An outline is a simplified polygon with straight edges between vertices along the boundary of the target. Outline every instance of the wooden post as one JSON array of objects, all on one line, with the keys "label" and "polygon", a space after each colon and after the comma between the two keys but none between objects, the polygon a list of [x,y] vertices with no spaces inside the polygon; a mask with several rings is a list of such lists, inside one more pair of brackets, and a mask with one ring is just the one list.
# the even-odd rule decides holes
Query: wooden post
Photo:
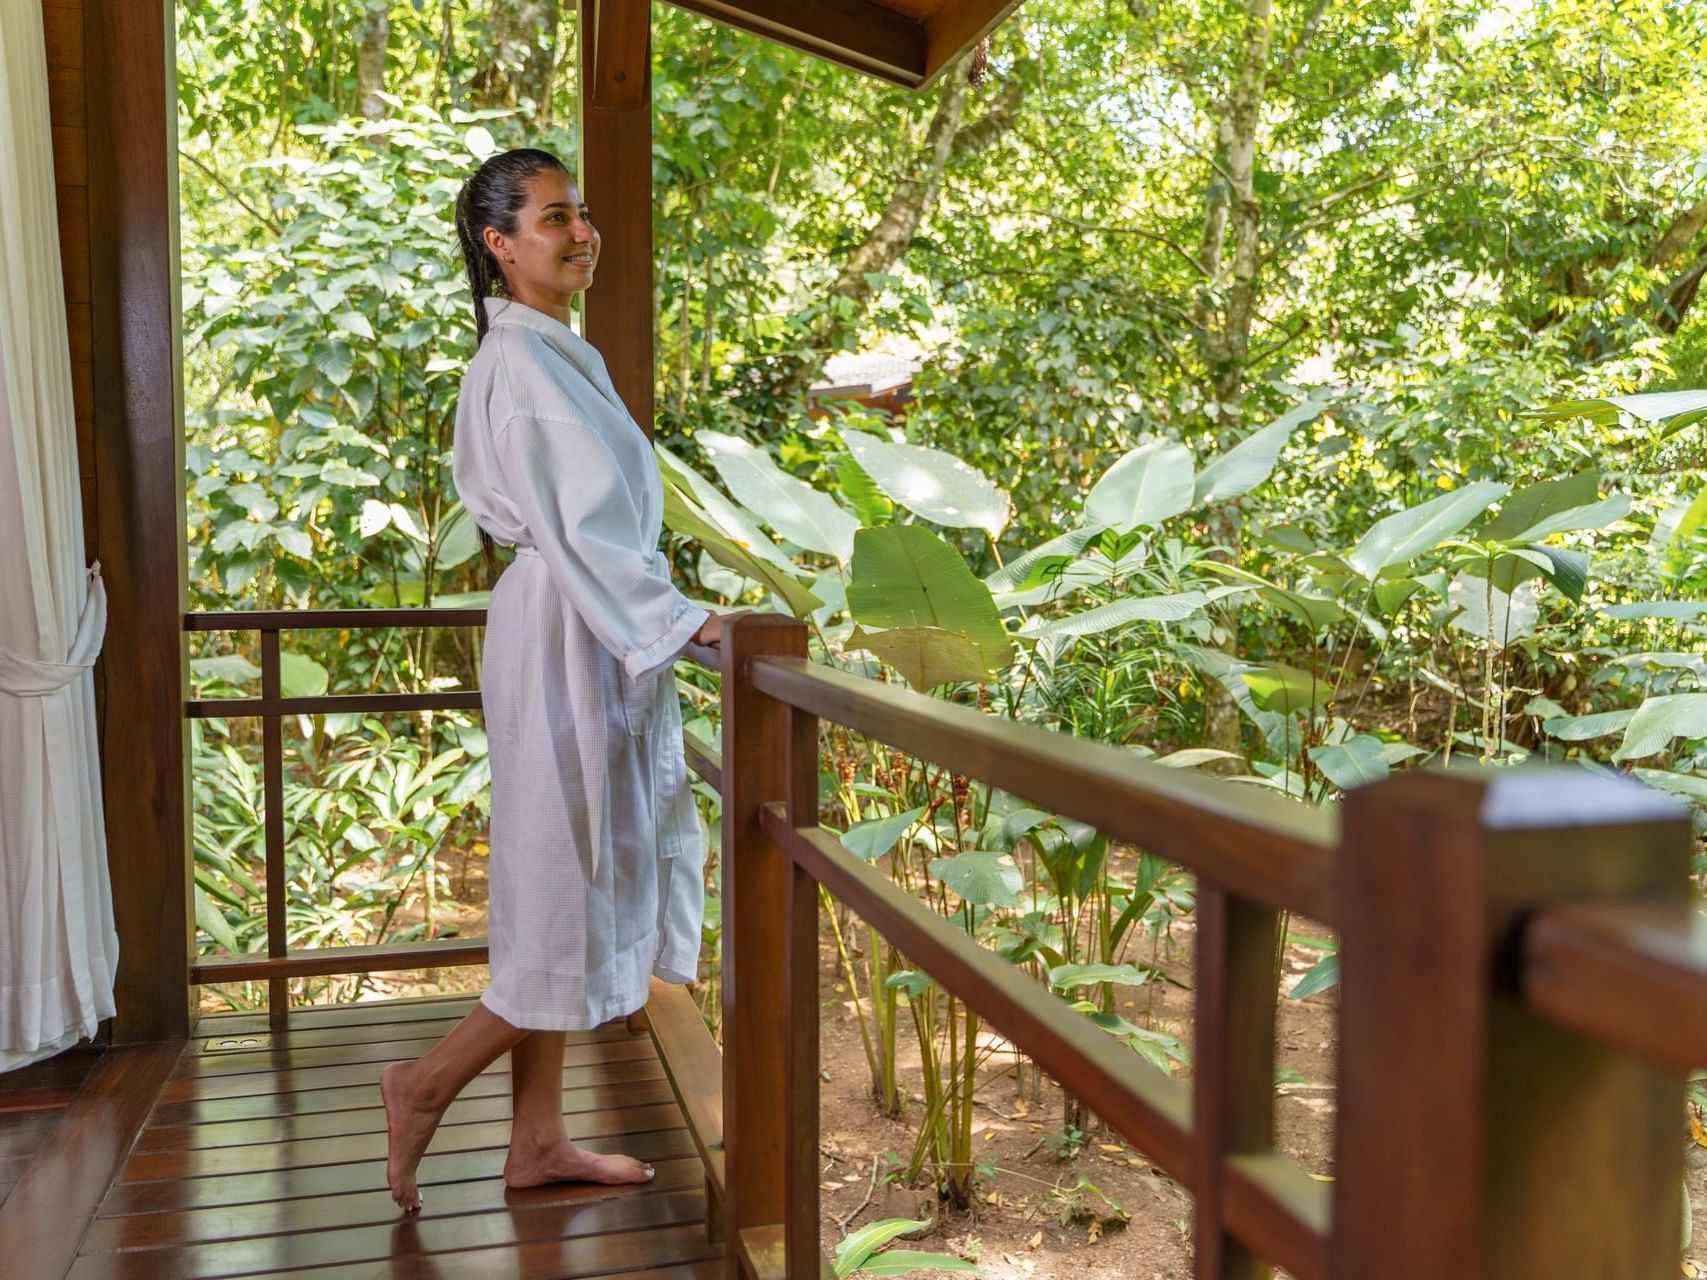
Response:
[{"label": "wooden post", "polygon": [[761,833],[760,814],[765,804],[791,798],[788,757],[793,717],[786,706],[757,692],[746,677],[748,660],[758,655],[805,657],[805,626],[779,615],[755,614],[734,619],[724,630],[722,700],[723,717],[722,918],[723,922],[722,1009],[726,1165],[724,1211],[727,1280],[741,1280],[742,1231],[790,1223],[789,1199],[805,1190],[791,1185],[790,1110],[791,1038],[799,1033],[790,996],[803,993],[797,978],[791,983],[790,932],[799,908],[790,860]]},{"label": "wooden post", "polygon": [[185,1037],[190,1021],[190,876],[183,618],[186,596],[180,358],[176,266],[176,170],[172,139],[172,7],[163,0],[85,0],[84,23],[89,201],[103,229],[90,237],[96,557],[102,562],[110,616],[96,681],[101,703],[103,786],[115,919],[120,945],[113,1038],[120,1043]]},{"label": "wooden post", "polygon": [[650,0],[579,0],[581,95],[579,182],[603,245],[594,283],[583,297],[584,336],[602,353],[618,394],[648,436],[652,435],[654,408],[654,294],[650,42]]},{"label": "wooden post", "polygon": [[1534,1280],[1564,1276],[1675,1280],[1681,1235],[1683,1074],[1556,1027],[1523,1007],[1518,994],[1519,938],[1526,913],[1546,902],[1626,899],[1681,900],[1686,892],[1691,840],[1688,820],[1677,807],[1632,782],[1575,769],[1410,774],[1348,794],[1343,807],[1341,923],[1343,976],[1332,1280]]},{"label": "wooden post", "polygon": [[[819,1157],[819,1039],[820,1017],[818,975],[819,884],[807,871],[787,859],[788,895],[786,978],[788,1140],[786,1154],[787,1215],[785,1221],[786,1275],[804,1280],[817,1277],[822,1269],[819,1230],[821,1163]],[[786,811],[789,824],[798,829],[818,826],[819,735],[817,718],[807,712],[789,710],[786,764]],[[800,626],[801,650],[805,649],[805,629]]]},{"label": "wooden post", "polygon": [[1200,1280],[1257,1280],[1270,1274],[1270,1268],[1226,1231],[1224,1194],[1227,1157],[1270,1152],[1273,1145],[1277,913],[1237,898],[1220,885],[1200,880],[1197,893],[1196,994],[1193,1083],[1194,1115],[1195,1276]]}]

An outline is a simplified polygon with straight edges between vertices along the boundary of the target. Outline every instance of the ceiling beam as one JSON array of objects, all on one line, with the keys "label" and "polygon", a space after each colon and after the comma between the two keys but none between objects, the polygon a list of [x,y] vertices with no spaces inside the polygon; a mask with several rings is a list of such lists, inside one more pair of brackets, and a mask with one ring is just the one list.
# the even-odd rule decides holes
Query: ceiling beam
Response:
[{"label": "ceiling beam", "polygon": [[994,31],[1018,6],[1021,0],[945,0],[928,24],[925,78],[919,87],[928,87],[964,52]]},{"label": "ceiling beam", "polygon": [[869,0],[670,0],[679,8],[753,33],[906,87],[918,88],[927,78],[928,33],[925,25]]}]

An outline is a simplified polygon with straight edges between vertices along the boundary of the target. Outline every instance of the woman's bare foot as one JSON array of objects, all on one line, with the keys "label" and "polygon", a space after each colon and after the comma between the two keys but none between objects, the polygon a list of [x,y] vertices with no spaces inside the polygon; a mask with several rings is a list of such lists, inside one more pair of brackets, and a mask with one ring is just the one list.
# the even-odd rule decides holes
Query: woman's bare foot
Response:
[{"label": "woman's bare foot", "polygon": [[521,1140],[513,1139],[506,1161],[503,1174],[506,1186],[519,1189],[560,1182],[586,1182],[610,1185],[643,1184],[651,1181],[655,1175],[654,1167],[627,1155],[603,1155],[589,1152],[564,1139],[543,1147]]},{"label": "woman's bare foot", "polygon": [[420,1211],[422,1203],[416,1177],[418,1164],[436,1129],[444,1110],[423,1102],[411,1085],[409,1069],[413,1064],[395,1063],[385,1068],[381,1076],[380,1085],[386,1112],[388,1145],[387,1178],[392,1198],[407,1213]]}]

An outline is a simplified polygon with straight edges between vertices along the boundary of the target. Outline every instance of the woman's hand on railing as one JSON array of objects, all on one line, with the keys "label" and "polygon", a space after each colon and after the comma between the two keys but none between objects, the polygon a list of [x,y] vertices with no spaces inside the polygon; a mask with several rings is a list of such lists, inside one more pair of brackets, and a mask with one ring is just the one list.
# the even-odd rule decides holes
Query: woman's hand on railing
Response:
[{"label": "woman's hand on railing", "polygon": [[692,643],[704,647],[715,648],[719,646],[722,638],[723,615],[713,611],[708,614],[705,620],[693,636]]}]

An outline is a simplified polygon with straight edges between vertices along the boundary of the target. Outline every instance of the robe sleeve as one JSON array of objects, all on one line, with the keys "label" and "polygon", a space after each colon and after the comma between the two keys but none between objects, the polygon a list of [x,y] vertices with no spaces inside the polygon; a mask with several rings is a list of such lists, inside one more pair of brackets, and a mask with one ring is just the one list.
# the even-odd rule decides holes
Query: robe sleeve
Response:
[{"label": "robe sleeve", "polygon": [[675,661],[709,614],[688,600],[669,579],[666,559],[647,543],[640,510],[617,459],[599,433],[576,420],[515,415],[502,428],[497,442],[499,456],[514,500],[553,581],[600,643],[619,660],[627,677],[636,681]]}]

